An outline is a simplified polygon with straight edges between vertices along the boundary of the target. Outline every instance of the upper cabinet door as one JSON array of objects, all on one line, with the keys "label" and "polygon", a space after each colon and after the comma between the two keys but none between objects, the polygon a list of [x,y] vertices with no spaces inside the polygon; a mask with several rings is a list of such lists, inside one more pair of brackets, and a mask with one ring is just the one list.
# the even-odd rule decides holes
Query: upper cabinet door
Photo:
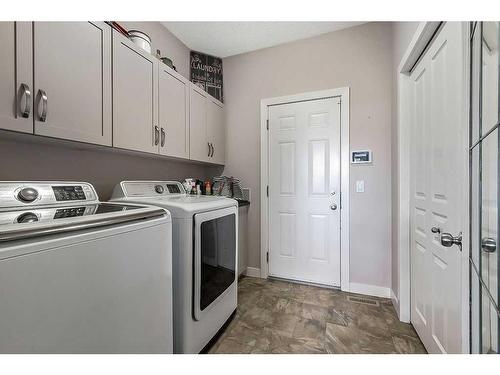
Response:
[{"label": "upper cabinet door", "polygon": [[32,23],[28,22],[0,22],[0,67],[0,128],[16,131],[29,133],[33,133],[33,106],[32,31]]},{"label": "upper cabinet door", "polygon": [[112,124],[111,119],[111,28],[103,22],[35,22],[33,26],[34,44],[34,75],[36,84],[34,102],[35,134],[105,145],[111,145]]},{"label": "upper cabinet door", "polygon": [[158,60],[138,47],[129,40],[117,32],[113,32],[113,146],[128,149],[146,152],[158,153],[160,145],[160,128],[158,124],[158,83],[157,79],[158,71]]},{"label": "upper cabinet door", "polygon": [[190,125],[189,129],[190,133],[190,159],[201,161],[211,161],[211,147],[207,137],[207,121],[206,104],[207,106],[206,94],[200,89],[193,84],[190,84],[190,117],[189,119]]},{"label": "upper cabinet door", "polygon": [[189,158],[189,114],[188,110],[189,100],[189,82],[164,64],[159,63],[159,114],[160,138],[160,154],[182,158]]},{"label": "upper cabinet door", "polygon": [[225,164],[225,130],[224,119],[223,104],[208,96],[207,101],[207,134],[208,140],[212,145],[212,149],[210,161],[214,163],[221,164]]}]

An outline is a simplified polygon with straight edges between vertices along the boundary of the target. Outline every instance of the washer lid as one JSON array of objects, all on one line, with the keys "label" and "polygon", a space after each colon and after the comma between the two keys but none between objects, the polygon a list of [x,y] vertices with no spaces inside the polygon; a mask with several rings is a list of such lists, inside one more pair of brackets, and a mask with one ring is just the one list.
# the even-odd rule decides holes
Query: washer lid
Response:
[{"label": "washer lid", "polygon": [[41,206],[19,210],[0,211],[0,242],[50,235],[73,231],[127,223],[134,221],[163,217],[170,219],[169,213],[163,209],[157,207],[110,203],[98,203],[96,204],[86,204],[71,206]]}]

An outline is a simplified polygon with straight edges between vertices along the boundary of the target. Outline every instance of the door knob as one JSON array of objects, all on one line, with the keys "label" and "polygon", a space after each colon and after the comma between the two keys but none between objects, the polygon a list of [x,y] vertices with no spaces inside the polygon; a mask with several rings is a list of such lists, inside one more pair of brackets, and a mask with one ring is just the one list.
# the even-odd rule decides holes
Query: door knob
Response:
[{"label": "door knob", "polygon": [[331,210],[336,210],[337,208],[337,204],[333,203],[330,207]]},{"label": "door knob", "polygon": [[460,246],[459,247],[461,251],[462,247],[462,232],[460,232],[458,236],[454,237],[449,233],[442,233],[440,236],[440,240],[441,244],[445,247],[450,247],[454,245]]},{"label": "door knob", "polygon": [[481,246],[484,252],[491,253],[495,252],[496,250],[496,240],[493,238],[483,238],[481,242]]}]

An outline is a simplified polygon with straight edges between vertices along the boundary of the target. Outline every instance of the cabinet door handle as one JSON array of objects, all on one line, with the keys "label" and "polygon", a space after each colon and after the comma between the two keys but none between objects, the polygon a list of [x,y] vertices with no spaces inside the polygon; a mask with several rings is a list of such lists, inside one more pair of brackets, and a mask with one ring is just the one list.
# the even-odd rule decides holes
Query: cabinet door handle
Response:
[{"label": "cabinet door handle", "polygon": [[159,128],[160,127],[156,126],[154,128],[155,139],[154,137],[154,145],[158,145],[159,141]]},{"label": "cabinet door handle", "polygon": [[29,117],[31,110],[31,93],[30,88],[27,84],[23,83],[22,83],[20,87],[21,91],[22,89],[22,94],[21,99],[24,95],[25,99],[25,102],[24,109],[21,109],[21,113],[22,117],[27,118]]},{"label": "cabinet door handle", "polygon": [[215,147],[212,143],[211,146],[212,144],[212,150],[211,157],[213,157],[215,149]]},{"label": "cabinet door handle", "polygon": [[39,93],[41,97],[42,107],[42,113],[40,114],[39,119],[41,122],[45,122],[47,118],[48,104],[48,99],[47,95],[45,91],[41,89],[39,89]]},{"label": "cabinet door handle", "polygon": [[211,153],[211,144],[208,142],[207,141],[208,147],[208,155],[206,156],[210,157]]},{"label": "cabinet door handle", "polygon": [[165,136],[166,134],[164,129],[162,126],[161,131],[161,147],[164,147],[165,143]]}]

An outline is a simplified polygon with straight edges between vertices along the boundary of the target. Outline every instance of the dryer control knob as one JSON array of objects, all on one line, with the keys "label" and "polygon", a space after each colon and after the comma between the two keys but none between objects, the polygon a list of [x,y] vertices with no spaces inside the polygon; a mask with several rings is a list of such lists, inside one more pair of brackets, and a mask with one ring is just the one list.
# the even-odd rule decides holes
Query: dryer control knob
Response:
[{"label": "dryer control knob", "polygon": [[162,194],[164,191],[164,189],[162,185],[156,185],[155,187],[155,191],[160,194]]},{"label": "dryer control knob", "polygon": [[33,188],[28,187],[24,188],[19,191],[17,196],[20,201],[28,203],[35,201],[38,197],[38,191]]}]

